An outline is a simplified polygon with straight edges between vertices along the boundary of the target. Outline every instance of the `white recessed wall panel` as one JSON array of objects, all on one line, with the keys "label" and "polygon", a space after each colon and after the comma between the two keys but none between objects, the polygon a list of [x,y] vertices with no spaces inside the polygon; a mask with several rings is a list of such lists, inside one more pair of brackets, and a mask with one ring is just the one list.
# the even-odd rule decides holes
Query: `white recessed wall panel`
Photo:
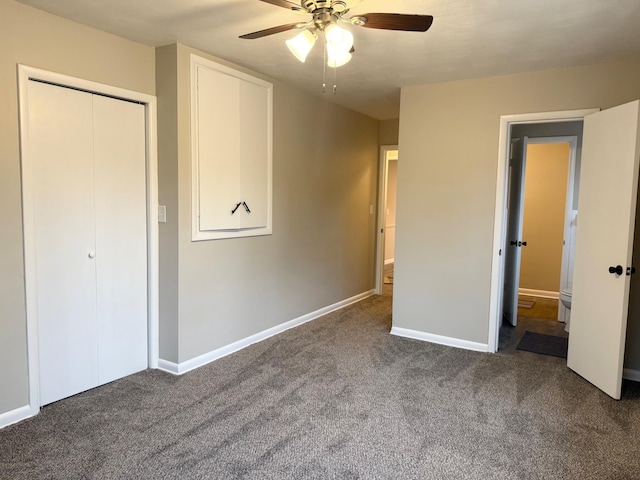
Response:
[{"label": "white recessed wall panel", "polygon": [[196,56],[191,56],[192,92],[192,176],[193,240],[203,240],[271,234],[272,147],[272,84],[222,65]]}]

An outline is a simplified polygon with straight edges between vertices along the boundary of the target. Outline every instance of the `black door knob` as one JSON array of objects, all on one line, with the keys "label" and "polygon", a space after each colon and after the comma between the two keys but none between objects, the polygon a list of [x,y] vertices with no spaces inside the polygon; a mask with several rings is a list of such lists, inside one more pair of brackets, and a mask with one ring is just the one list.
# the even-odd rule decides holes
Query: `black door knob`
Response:
[{"label": "black door knob", "polygon": [[630,276],[636,273],[636,271],[635,267],[631,266],[633,267],[627,267],[626,275],[629,276]]},{"label": "black door knob", "polygon": [[518,243],[517,241],[510,241],[510,245],[513,245],[511,246],[516,245],[517,247]]},{"label": "black door knob", "polygon": [[621,265],[617,265],[616,267],[611,266],[610,268],[609,266],[609,273],[618,275],[618,276],[623,274],[623,268]]},{"label": "black door knob", "polygon": [[521,246],[527,246],[527,242],[525,241],[523,242],[521,242]]}]

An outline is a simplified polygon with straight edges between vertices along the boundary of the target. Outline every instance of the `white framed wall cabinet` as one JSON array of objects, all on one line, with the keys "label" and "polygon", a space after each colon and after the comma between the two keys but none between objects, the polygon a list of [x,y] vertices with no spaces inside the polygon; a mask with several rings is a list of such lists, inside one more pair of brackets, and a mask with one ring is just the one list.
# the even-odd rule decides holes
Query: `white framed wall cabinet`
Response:
[{"label": "white framed wall cabinet", "polygon": [[272,234],[272,146],[273,84],[195,55],[191,55],[192,216],[192,240],[196,241],[251,236]]}]

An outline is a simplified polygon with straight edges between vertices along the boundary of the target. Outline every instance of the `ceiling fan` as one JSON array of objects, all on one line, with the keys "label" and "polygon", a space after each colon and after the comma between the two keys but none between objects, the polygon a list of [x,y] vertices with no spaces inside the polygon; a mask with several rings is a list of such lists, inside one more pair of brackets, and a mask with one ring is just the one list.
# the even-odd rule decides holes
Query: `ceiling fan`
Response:
[{"label": "ceiling fan", "polygon": [[[243,39],[255,39],[295,29],[304,29],[301,33],[286,42],[290,50],[301,62],[305,61],[318,36],[318,32],[324,33],[329,66],[336,68],[345,64],[351,60],[351,55],[354,51],[353,46],[353,36],[350,31],[339,26],[339,24],[360,26],[368,28],[420,32],[425,32],[432,26],[433,16],[427,15],[388,13],[369,13],[347,17],[350,7],[347,1],[339,0],[301,0],[299,4],[288,0],[259,0],[264,2],[304,14],[311,14],[312,18],[306,22],[290,23],[239,36]],[[351,0],[351,5],[358,3],[362,0]]]}]

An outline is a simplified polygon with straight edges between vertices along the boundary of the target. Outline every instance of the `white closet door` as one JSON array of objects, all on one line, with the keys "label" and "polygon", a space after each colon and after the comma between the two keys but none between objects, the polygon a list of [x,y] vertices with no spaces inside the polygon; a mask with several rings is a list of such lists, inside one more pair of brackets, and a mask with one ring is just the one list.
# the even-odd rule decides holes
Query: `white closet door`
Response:
[{"label": "white closet door", "polygon": [[147,297],[146,166],[145,113],[142,105],[36,82],[29,82],[29,168],[32,173],[37,284],[37,300],[40,404],[45,405],[147,368]]},{"label": "white closet door", "polygon": [[95,273],[95,259],[90,257],[95,250],[95,238],[93,185],[92,96],[73,90],[31,81],[29,85],[29,113],[30,167],[33,179],[34,223],[37,278],[37,302],[40,384],[40,403],[44,405],[98,385],[98,373]]},{"label": "white closet door", "polygon": [[147,274],[146,228],[145,111],[144,105],[93,95],[96,235],[96,246],[99,384],[103,384],[145,369],[147,365]]}]

